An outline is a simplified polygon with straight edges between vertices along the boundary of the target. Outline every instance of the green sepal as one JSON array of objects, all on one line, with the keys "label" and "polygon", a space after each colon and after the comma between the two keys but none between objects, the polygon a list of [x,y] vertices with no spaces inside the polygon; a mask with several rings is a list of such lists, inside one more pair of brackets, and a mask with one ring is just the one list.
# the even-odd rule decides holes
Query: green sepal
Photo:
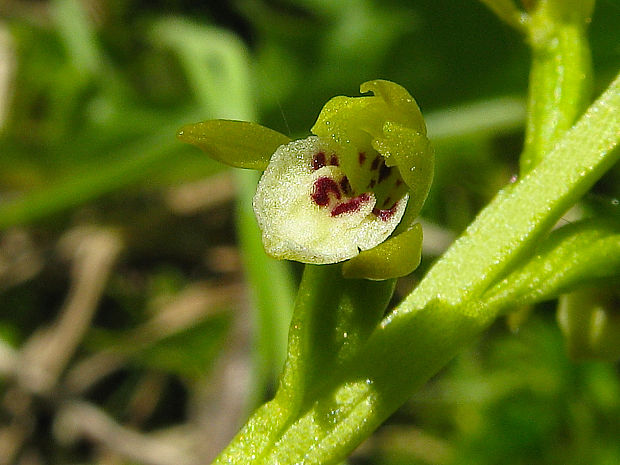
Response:
[{"label": "green sepal", "polygon": [[409,198],[404,220],[406,225],[407,220],[411,221],[418,216],[427,197],[432,183],[434,171],[434,152],[425,133],[391,122],[386,122],[383,128],[383,136],[373,140],[373,147],[386,158],[386,166],[396,166],[403,180],[409,188]]},{"label": "green sepal", "polygon": [[255,123],[249,122],[229,120],[211,120],[187,125],[181,128],[176,136],[182,141],[197,146],[213,159],[234,167],[261,170],[265,170],[272,155],[278,147],[291,141],[288,137],[278,132]]},{"label": "green sepal", "polygon": [[421,226],[418,222],[406,231],[391,238],[371,249],[362,252],[343,264],[342,272],[345,278],[350,278],[376,280],[384,280],[406,276],[415,270],[420,265],[423,235]]}]

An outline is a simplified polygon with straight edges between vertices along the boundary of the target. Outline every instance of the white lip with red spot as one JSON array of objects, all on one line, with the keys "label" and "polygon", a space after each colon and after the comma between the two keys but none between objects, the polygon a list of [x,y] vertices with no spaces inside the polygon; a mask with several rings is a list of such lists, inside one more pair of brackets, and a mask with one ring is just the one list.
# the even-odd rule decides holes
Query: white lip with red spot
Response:
[{"label": "white lip with red spot", "polygon": [[278,147],[259,183],[253,204],[266,251],[275,258],[296,260],[305,263],[318,264],[335,263],[352,258],[362,250],[370,249],[384,241],[394,230],[402,218],[408,199],[407,194],[388,207],[376,208],[376,197],[372,190],[359,193],[353,192],[347,177],[340,167],[340,157],[333,145],[315,136]]}]

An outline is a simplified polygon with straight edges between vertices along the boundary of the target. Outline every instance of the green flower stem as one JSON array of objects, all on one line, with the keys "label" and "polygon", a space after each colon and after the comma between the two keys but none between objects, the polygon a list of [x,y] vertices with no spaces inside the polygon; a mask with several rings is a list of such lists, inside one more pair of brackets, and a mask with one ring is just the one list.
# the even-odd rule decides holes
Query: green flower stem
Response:
[{"label": "green flower stem", "polygon": [[[345,355],[334,370],[319,346],[333,349],[328,338],[309,323],[322,321],[317,315],[294,321],[290,342],[290,354],[281,388],[273,401],[260,409],[215,463],[230,464],[330,464],[342,459],[415,391],[493,321],[504,302],[488,305],[480,298],[485,291],[500,280],[514,262],[533,248],[534,244],[548,231],[566,209],[588,190],[597,179],[618,160],[620,138],[620,75],[536,167],[520,181],[502,191],[481,213],[465,233],[434,266],[410,296],[382,321],[366,341],[362,338],[353,358]],[[305,315],[306,306],[320,309],[324,298],[317,294],[329,291],[316,276],[304,284],[297,303],[296,318]],[[306,365],[310,363],[325,363],[329,370]],[[294,329],[307,332],[298,338]],[[369,301],[364,307],[376,308]]]},{"label": "green flower stem", "polygon": [[344,278],[340,264],[322,266],[306,265],[297,299],[289,336],[289,344],[288,357],[282,377],[280,389],[292,404],[300,406],[308,399],[312,399],[311,395],[338,366],[351,358],[365,342],[382,318],[394,290],[395,280],[390,280],[371,282],[364,280],[348,279]]},{"label": "green flower stem", "polygon": [[591,59],[586,34],[586,29],[594,4],[594,0],[539,0],[527,23],[529,40],[532,52],[525,148],[520,160],[522,176],[530,170],[550,151],[561,136],[570,128],[586,107],[590,99]]},{"label": "green flower stem", "polygon": [[311,405],[325,383],[334,372],[357,353],[381,319],[392,295],[395,281],[391,280],[372,282],[343,278],[340,264],[330,265],[306,265],[299,290],[289,336],[289,348],[287,361],[275,399],[261,407],[252,417],[234,440],[215,463],[272,463],[267,457],[285,432]]}]

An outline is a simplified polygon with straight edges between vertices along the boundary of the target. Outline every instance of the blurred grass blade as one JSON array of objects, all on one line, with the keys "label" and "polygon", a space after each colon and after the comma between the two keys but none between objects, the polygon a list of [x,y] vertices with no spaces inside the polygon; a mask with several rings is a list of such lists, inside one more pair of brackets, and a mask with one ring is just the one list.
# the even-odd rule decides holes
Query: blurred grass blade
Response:
[{"label": "blurred grass blade", "polygon": [[151,39],[155,44],[171,49],[177,54],[186,73],[190,84],[205,113],[202,117],[245,120],[255,120],[255,109],[250,86],[249,56],[245,47],[239,38],[227,31],[194,23],[178,18],[168,18],[156,22],[151,31]]},{"label": "blurred grass blade", "polygon": [[71,173],[51,186],[32,191],[14,200],[0,203],[0,230],[23,224],[31,223],[54,214],[85,203],[105,194],[128,186],[145,179],[171,163],[171,155],[179,145],[173,135],[181,123],[177,122],[159,129],[157,135],[146,137],[119,150],[113,160],[108,160],[105,164],[94,162],[76,169]]},{"label": "blurred grass blade", "polygon": [[74,0],[54,0],[51,4],[51,11],[58,29],[58,31],[64,43],[71,62],[82,72],[87,72],[94,76],[100,69],[104,62],[102,53],[99,47],[95,32],[90,22],[84,9],[87,3]]},{"label": "blurred grass blade", "polygon": [[526,117],[526,105],[522,98],[508,96],[482,100],[457,106],[434,111],[425,114],[425,119],[428,129],[428,135],[435,145],[451,141],[458,141],[465,137],[480,136],[492,137],[498,134],[522,128]]},{"label": "blurred grass blade", "polygon": [[294,284],[287,262],[279,261],[267,256],[264,250],[260,233],[252,207],[251,199],[255,192],[259,174],[252,171],[236,171],[235,176],[239,192],[239,198],[237,206],[237,222],[240,245],[243,252],[244,267],[248,276],[257,312],[255,316],[256,335],[254,345],[256,374],[256,391],[254,395],[256,403],[262,401],[263,389],[275,381],[285,362],[289,326],[294,302]]},{"label": "blurred grass blade", "polygon": [[[249,56],[243,43],[235,36],[226,31],[199,25],[177,18],[158,21],[152,29],[152,40],[161,46],[169,47],[178,55],[187,75],[189,83],[203,108],[202,118],[220,118],[251,121],[256,119],[255,103],[251,93]],[[284,363],[290,319],[294,298],[294,287],[287,262],[277,261],[267,256],[262,245],[260,232],[252,208],[252,198],[255,192],[259,175],[251,171],[235,171],[239,191],[239,198],[237,208],[237,220],[240,244],[256,310],[255,323],[254,360],[255,367],[253,397],[248,403],[251,408],[263,400],[265,393]],[[279,136],[269,139],[275,141]]]}]

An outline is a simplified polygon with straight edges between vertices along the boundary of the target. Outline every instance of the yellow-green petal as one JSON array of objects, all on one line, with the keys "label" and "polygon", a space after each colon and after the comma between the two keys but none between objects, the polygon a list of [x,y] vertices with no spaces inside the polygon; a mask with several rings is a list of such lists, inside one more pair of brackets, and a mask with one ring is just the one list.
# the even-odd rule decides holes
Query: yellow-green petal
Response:
[{"label": "yellow-green petal", "polygon": [[419,107],[414,99],[405,88],[393,82],[384,80],[373,80],[361,84],[360,89],[361,93],[373,92],[376,98],[381,99],[386,104],[384,119],[418,131],[426,136],[426,126]]},{"label": "yellow-green petal", "polygon": [[[408,227],[413,219],[418,215],[427,196],[433,176],[434,162],[433,151],[426,136],[426,127],[418,105],[408,91],[401,86],[392,82],[383,80],[373,80],[360,85],[361,92],[373,92],[374,96],[354,97],[335,97],[325,105],[311,131],[322,138],[331,140],[342,147],[342,169],[347,175],[354,190],[362,192],[372,187],[379,205],[389,204],[392,199],[401,197],[408,188],[410,195],[407,217],[408,221],[403,226]],[[381,158],[381,166],[398,168],[399,176],[392,176],[393,181],[374,186],[376,170],[369,170],[369,164]]]},{"label": "yellow-green petal", "polygon": [[312,133],[322,138],[331,140],[342,147],[342,168],[349,178],[354,191],[364,191],[367,187],[372,174],[364,163],[359,163],[362,156],[369,164],[379,155],[373,147],[373,139],[384,136],[383,128],[388,121],[410,129],[423,135],[426,135],[426,128],[418,106],[412,96],[401,86],[392,82],[383,80],[373,80],[360,85],[361,92],[373,92],[375,96],[351,97],[340,96],[330,99],[323,108],[311,130]]},{"label": "yellow-green petal", "polygon": [[212,158],[221,162],[235,167],[261,170],[265,170],[272,155],[278,147],[291,141],[288,137],[278,132],[255,123],[250,122],[227,120],[211,120],[187,125],[178,132],[177,137],[182,141],[197,146]]},{"label": "yellow-green petal", "polygon": [[343,275],[347,278],[352,278],[376,280],[382,280],[406,276],[415,270],[420,265],[423,235],[420,223],[414,225],[407,231],[392,237],[372,249],[364,251],[343,264]]}]

